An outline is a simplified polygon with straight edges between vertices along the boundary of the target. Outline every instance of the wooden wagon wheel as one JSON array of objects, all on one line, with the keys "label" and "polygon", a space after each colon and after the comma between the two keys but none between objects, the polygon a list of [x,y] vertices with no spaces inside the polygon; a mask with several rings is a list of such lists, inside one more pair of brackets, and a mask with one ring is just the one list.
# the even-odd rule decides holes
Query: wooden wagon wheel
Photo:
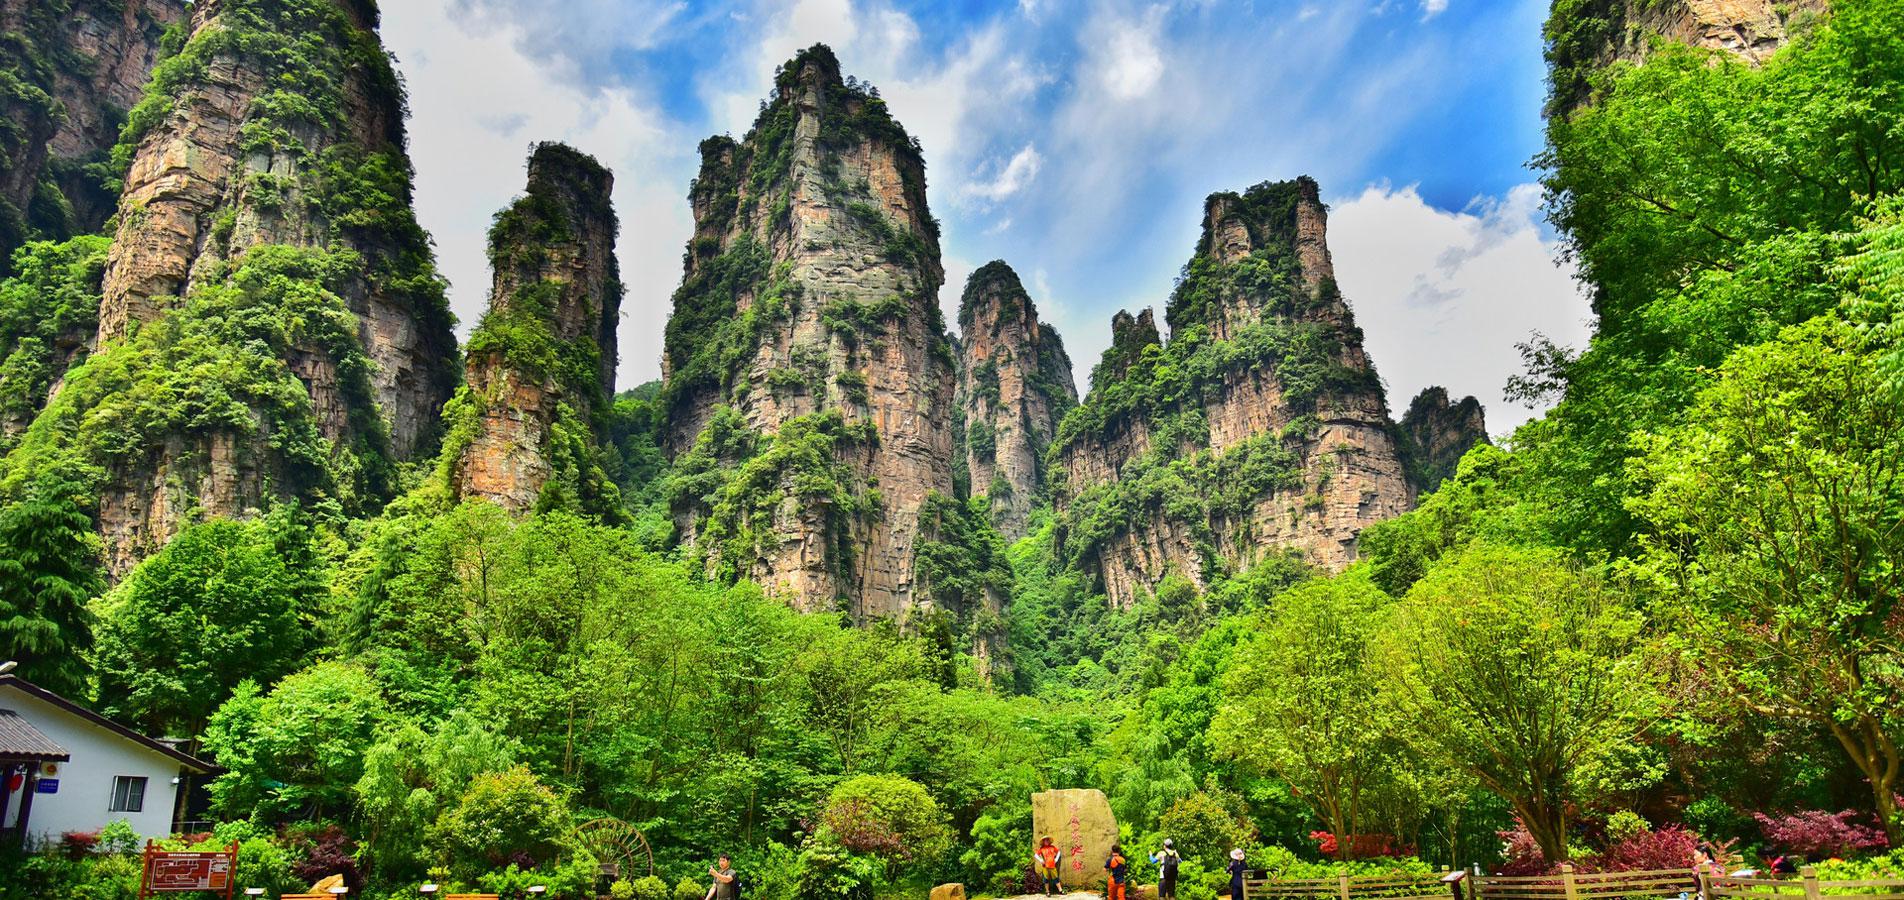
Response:
[{"label": "wooden wagon wheel", "polygon": [[642,832],[623,820],[610,817],[604,817],[585,822],[575,828],[575,837],[580,845],[589,849],[600,863],[616,865],[624,877],[637,862],[645,859],[648,876],[656,874],[652,849]]}]

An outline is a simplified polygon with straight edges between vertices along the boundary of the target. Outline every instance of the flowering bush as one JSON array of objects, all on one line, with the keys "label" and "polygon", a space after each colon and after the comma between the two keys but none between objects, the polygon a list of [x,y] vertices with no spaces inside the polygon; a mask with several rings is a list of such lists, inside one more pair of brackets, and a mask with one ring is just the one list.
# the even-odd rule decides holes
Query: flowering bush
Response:
[{"label": "flowering bush", "polygon": [[1754,814],[1768,842],[1784,852],[1802,854],[1811,859],[1859,855],[1886,848],[1889,844],[1880,828],[1857,821],[1861,816],[1851,809],[1834,814],[1813,809],[1774,818],[1758,812]]},{"label": "flowering bush", "polygon": [[1349,836],[1346,842],[1340,841],[1332,832],[1319,830],[1310,832],[1310,838],[1316,841],[1321,854],[1333,859],[1341,854],[1343,842],[1347,844],[1349,859],[1360,859],[1409,856],[1414,854],[1414,848],[1402,845],[1389,835],[1381,834],[1359,834]]}]

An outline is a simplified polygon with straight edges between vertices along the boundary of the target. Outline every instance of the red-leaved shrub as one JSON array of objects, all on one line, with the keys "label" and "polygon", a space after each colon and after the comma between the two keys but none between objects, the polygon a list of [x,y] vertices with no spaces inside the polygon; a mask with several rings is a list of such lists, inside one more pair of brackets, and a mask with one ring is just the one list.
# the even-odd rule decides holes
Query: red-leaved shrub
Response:
[{"label": "red-leaved shrub", "polygon": [[332,825],[287,830],[287,835],[295,851],[302,854],[292,865],[292,873],[295,878],[306,883],[312,883],[334,874],[341,874],[354,895],[362,890],[363,880],[356,863],[355,844],[340,826]]},{"label": "red-leaved shrub", "polygon": [[1514,829],[1497,832],[1503,843],[1503,862],[1495,867],[1494,874],[1505,876],[1524,876],[1548,874],[1558,867],[1546,859],[1530,832],[1517,822]]},{"label": "red-leaved shrub", "polygon": [[1800,854],[1814,860],[1872,852],[1886,848],[1888,843],[1882,829],[1856,821],[1863,816],[1854,811],[1846,810],[1835,814],[1812,809],[1777,817],[1754,813],[1768,842],[1783,852]]},{"label": "red-leaved shrub", "polygon": [[70,859],[82,859],[89,855],[97,846],[100,840],[100,835],[98,831],[87,832],[69,831],[62,834],[60,844],[61,851]]},{"label": "red-leaved shrub", "polygon": [[891,859],[910,859],[913,851],[896,831],[878,817],[865,801],[858,799],[850,799],[832,803],[821,811],[820,821],[831,830],[842,846],[853,852],[871,854]]},{"label": "red-leaved shrub", "polygon": [[1678,825],[1671,825],[1656,830],[1639,832],[1613,844],[1586,861],[1591,869],[1608,872],[1684,869],[1694,866],[1694,854],[1700,840],[1696,834]]}]

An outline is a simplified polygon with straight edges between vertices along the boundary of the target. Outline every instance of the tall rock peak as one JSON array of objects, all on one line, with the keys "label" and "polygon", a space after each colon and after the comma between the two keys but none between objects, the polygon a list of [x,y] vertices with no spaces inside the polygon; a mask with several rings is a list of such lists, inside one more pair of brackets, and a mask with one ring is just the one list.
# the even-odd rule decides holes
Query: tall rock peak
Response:
[{"label": "tall rock peak", "polygon": [[[1352,317],[1336,288],[1332,258],[1327,243],[1327,211],[1319,196],[1319,185],[1306,175],[1291,181],[1258,183],[1242,193],[1220,192],[1206,198],[1202,236],[1184,281],[1166,307],[1166,319],[1174,335],[1190,327],[1204,326],[1215,339],[1224,340],[1269,316],[1352,324]],[[1237,268],[1242,278],[1200,279],[1198,270]]]},{"label": "tall rock peak", "polygon": [[1488,441],[1483,407],[1476,398],[1469,395],[1458,402],[1452,401],[1445,387],[1435,386],[1423,390],[1412,400],[1399,425],[1402,445],[1412,486],[1420,494],[1431,492],[1454,473],[1462,457],[1475,446]]},{"label": "tall rock peak", "polygon": [[192,7],[189,37],[130,114],[117,153],[129,159],[113,242],[104,266],[95,353],[69,376],[9,459],[10,471],[48,456],[80,456],[100,471],[98,518],[111,568],[119,574],[194,518],[245,515],[287,498],[339,506],[348,513],[372,512],[395,488],[397,463],[435,452],[442,408],[456,382],[452,321],[426,234],[414,218],[401,85],[374,31],[376,5],[366,0],[202,0]]},{"label": "tall rock peak", "polygon": [[1158,347],[1155,323],[1120,312],[1113,323],[1113,344],[1093,374],[1092,393],[1062,422],[1052,448],[1057,550],[1065,563],[1096,573],[1112,601],[1127,606],[1174,571],[1200,585],[1274,555],[1293,554],[1322,569],[1339,569],[1355,559],[1360,528],[1407,510],[1415,500],[1379,379],[1368,360],[1351,311],[1337,289],[1326,237],[1326,214],[1316,183],[1307,177],[1212,195],[1206,203],[1203,234],[1166,309],[1171,339]]},{"label": "tall rock peak", "polygon": [[0,104],[16,128],[0,136],[0,274],[8,273],[11,253],[28,239],[63,239],[100,230],[118,199],[105,173],[127,109],[138,103],[160,57],[165,29],[184,20],[188,11],[184,0],[0,0],[0,31],[7,46],[0,54],[0,68],[17,86]]},{"label": "tall rock peak", "polygon": [[554,482],[558,495],[610,513],[619,505],[613,487],[594,461],[599,421],[613,388],[617,366],[616,333],[623,290],[614,248],[619,225],[610,203],[613,176],[593,158],[561,144],[543,143],[531,153],[526,193],[495,217],[488,250],[495,275],[488,312],[471,337],[466,356],[466,386],[448,410],[455,439],[444,450],[452,456],[456,496],[486,498],[517,514],[533,508]]},{"label": "tall rock peak", "polygon": [[844,76],[830,49],[816,45],[782,66],[754,127],[739,141],[718,138],[702,143],[702,168],[689,193],[697,222],[665,337],[662,403],[669,420],[664,440],[678,473],[669,499],[682,537],[715,576],[750,578],[806,609],[843,609],[861,618],[905,618],[920,608],[946,609],[972,623],[976,606],[999,603],[990,593],[947,596],[917,566],[921,548],[945,528],[921,535],[921,513],[931,499],[952,497],[954,357],[935,298],[943,279],[936,223],[927,206],[925,172],[918,145],[892,117],[875,87]]},{"label": "tall rock peak", "polygon": [[955,397],[964,427],[964,459],[954,463],[967,466],[971,495],[986,499],[999,532],[1009,541],[1025,535],[1029,514],[1046,489],[1045,453],[1064,414],[1078,402],[1069,358],[1055,329],[1039,320],[1035,306],[1015,272],[1001,260],[978,268],[969,278],[961,298],[958,385]]},{"label": "tall rock peak", "polygon": [[1112,315],[1112,342],[1103,353],[1091,376],[1091,390],[1095,391],[1120,381],[1139,360],[1147,347],[1162,345],[1162,337],[1155,323],[1153,310],[1146,307],[1135,316],[1122,309]]}]

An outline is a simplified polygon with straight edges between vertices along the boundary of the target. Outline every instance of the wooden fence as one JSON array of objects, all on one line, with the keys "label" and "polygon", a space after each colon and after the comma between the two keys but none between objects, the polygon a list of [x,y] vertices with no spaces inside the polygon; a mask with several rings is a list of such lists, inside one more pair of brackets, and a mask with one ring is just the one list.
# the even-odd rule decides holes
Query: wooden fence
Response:
[{"label": "wooden fence", "polygon": [[1334,878],[1310,879],[1291,879],[1269,878],[1244,879],[1245,900],[1369,900],[1411,900],[1415,898],[1451,898],[1451,884],[1455,884],[1461,873],[1415,876],[1402,874],[1377,876],[1351,877],[1343,873]]},{"label": "wooden fence", "polygon": [[1717,875],[1709,877],[1706,900],[1815,900],[1825,896],[1849,895],[1864,900],[1904,900],[1904,879],[1877,879],[1850,881],[1823,881],[1818,879],[1814,867],[1807,866],[1800,869],[1798,878],[1781,879]]},{"label": "wooden fence", "polygon": [[1311,879],[1245,878],[1243,900],[1460,900],[1818,900],[1839,895],[1861,900],[1904,900],[1904,879],[1820,881],[1813,867],[1804,867],[1796,878],[1734,877],[1690,868],[1582,874],[1565,864],[1558,874],[1537,876],[1468,876],[1461,871],[1434,875],[1392,875]]}]

